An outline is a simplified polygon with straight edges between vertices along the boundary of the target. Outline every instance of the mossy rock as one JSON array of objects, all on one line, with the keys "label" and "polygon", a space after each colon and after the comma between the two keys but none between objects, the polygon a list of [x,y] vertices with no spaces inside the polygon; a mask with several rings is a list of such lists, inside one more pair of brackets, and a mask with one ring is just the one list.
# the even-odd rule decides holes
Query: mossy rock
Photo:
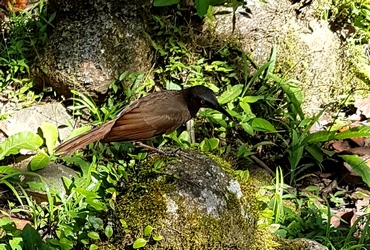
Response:
[{"label": "mossy rock", "polygon": [[[129,249],[136,239],[143,238],[148,241],[145,249],[262,249],[272,249],[272,236],[264,230],[260,230],[257,225],[259,218],[260,205],[255,196],[258,186],[266,181],[253,181],[253,178],[237,181],[233,176],[233,171],[228,164],[221,160],[218,160],[224,164],[220,167],[215,161],[200,153],[189,150],[181,150],[178,157],[163,157],[151,158],[135,169],[140,169],[136,176],[129,180],[129,187],[119,197],[114,217],[116,237],[98,248]],[[151,236],[144,236],[143,231],[148,224],[154,228]],[[158,170],[153,169],[153,164],[158,161],[163,161],[166,165]],[[153,236],[162,236],[162,240],[158,241],[153,240]]]}]

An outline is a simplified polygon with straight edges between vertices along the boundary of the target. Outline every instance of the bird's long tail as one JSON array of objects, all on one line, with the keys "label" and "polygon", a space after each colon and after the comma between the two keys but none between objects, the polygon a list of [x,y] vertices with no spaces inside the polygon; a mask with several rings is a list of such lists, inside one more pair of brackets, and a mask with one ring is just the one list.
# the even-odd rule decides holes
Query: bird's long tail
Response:
[{"label": "bird's long tail", "polygon": [[62,143],[55,149],[55,153],[62,153],[61,156],[70,155],[74,153],[77,150],[81,149],[85,147],[89,144],[93,142],[98,141],[105,137],[106,134],[110,132],[111,129],[115,122],[115,120],[112,120],[102,125],[82,134]]}]

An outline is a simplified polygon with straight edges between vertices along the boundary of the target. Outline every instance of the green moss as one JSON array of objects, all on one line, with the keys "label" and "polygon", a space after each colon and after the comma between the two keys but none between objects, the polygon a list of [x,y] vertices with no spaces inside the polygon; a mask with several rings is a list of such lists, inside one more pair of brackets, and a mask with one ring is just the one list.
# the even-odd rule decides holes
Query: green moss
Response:
[{"label": "green moss", "polygon": [[[262,170],[251,170],[250,178],[240,181],[241,189],[244,195],[240,200],[235,193],[228,191],[223,191],[221,197],[226,197],[226,203],[221,211],[216,214],[208,214],[204,211],[199,211],[187,195],[176,195],[184,191],[181,185],[194,185],[194,183],[181,182],[178,178],[166,172],[166,166],[153,172],[153,164],[158,160],[162,160],[166,163],[172,163],[167,167],[171,168],[178,163],[182,170],[187,158],[182,158],[174,164],[174,158],[159,157],[151,158],[138,167],[139,171],[130,175],[129,185],[119,197],[117,204],[115,216],[115,238],[109,243],[102,243],[100,249],[123,249],[134,242],[138,237],[143,237],[148,240],[151,238],[142,236],[145,226],[150,225],[155,228],[153,234],[164,236],[160,242],[149,241],[146,249],[246,249],[250,250],[259,249],[270,250],[278,245],[267,228],[260,225],[261,215],[261,205],[257,198],[257,194],[262,186],[271,183],[271,177]],[[234,175],[231,164],[216,156],[209,156],[226,170],[230,176]],[[176,208],[172,211],[167,211],[170,203],[175,203]],[[121,226],[121,220],[125,221],[128,226]],[[202,196],[194,196],[195,200]],[[109,245],[111,243],[116,246]]]}]

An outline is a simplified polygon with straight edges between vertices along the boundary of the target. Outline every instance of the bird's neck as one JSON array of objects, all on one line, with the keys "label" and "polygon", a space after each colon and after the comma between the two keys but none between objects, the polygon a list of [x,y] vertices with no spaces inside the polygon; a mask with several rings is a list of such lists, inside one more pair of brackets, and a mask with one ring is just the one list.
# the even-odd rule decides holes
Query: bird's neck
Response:
[{"label": "bird's neck", "polygon": [[197,114],[197,113],[201,107],[198,101],[196,100],[194,95],[191,90],[193,88],[190,88],[182,90],[183,91],[183,95],[186,102],[192,118],[193,117]]}]

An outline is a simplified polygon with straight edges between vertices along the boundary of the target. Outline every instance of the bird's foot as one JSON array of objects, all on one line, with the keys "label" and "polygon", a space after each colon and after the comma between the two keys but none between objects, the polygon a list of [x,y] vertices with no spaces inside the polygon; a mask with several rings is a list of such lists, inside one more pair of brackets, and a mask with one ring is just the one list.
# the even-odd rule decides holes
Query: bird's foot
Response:
[{"label": "bird's foot", "polygon": [[162,154],[168,156],[179,156],[178,153],[178,152],[180,149],[181,148],[177,148],[173,150],[169,150],[167,151],[150,146],[145,144],[141,142],[135,142],[135,144],[139,146],[149,150],[152,151],[159,153],[157,154]]}]

